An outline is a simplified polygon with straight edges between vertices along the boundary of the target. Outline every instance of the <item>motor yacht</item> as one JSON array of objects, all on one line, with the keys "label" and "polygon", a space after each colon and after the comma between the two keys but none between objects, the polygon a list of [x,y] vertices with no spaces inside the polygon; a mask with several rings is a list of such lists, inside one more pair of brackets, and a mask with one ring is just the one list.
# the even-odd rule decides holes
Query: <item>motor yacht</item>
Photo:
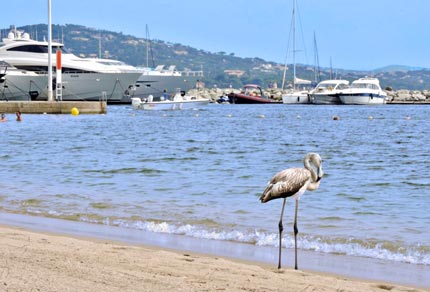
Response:
[{"label": "motor yacht", "polygon": [[131,97],[147,98],[150,94],[157,100],[163,95],[174,95],[177,87],[186,92],[195,87],[198,82],[202,80],[203,76],[203,71],[177,71],[176,66],[172,65],[165,69],[164,65],[160,65],[155,68],[145,67],[136,67],[117,60],[97,58],[92,58],[91,61],[101,64],[113,67],[119,70],[139,72],[141,74],[134,86],[129,88],[120,103],[131,103]]},{"label": "motor yacht", "polygon": [[326,80],[319,83],[314,90],[312,90],[310,94],[311,98],[311,102],[314,104],[339,104],[341,103],[338,95],[340,91],[347,88],[350,82],[346,80]]},{"label": "motor yacht", "polygon": [[386,104],[387,94],[381,88],[378,78],[361,78],[357,80],[353,81],[350,87],[346,89],[341,91],[339,94],[340,101],[344,104],[358,105],[377,104]]},{"label": "motor yacht", "polygon": [[[59,50],[62,52],[61,62],[62,64],[62,100],[84,100],[93,101],[104,100],[108,102],[117,102],[122,100],[124,95],[128,93],[142,73],[138,70],[133,69],[127,70],[92,61],[91,59],[81,58],[65,50],[62,43],[52,42],[53,53]],[[32,40],[28,34],[16,30],[10,32],[6,38],[4,38],[0,44],[0,60],[4,61],[23,72],[32,72],[39,76],[43,76],[47,78],[48,64],[48,42]],[[47,100],[47,86],[44,87],[35,89],[33,93],[37,100]],[[15,96],[14,99],[27,99],[29,94],[26,87],[22,88],[23,96]],[[53,70],[53,89],[56,87],[56,83],[55,70]],[[55,54],[53,54],[52,63],[56,67],[56,61]],[[55,90],[52,91],[56,99]]]}]

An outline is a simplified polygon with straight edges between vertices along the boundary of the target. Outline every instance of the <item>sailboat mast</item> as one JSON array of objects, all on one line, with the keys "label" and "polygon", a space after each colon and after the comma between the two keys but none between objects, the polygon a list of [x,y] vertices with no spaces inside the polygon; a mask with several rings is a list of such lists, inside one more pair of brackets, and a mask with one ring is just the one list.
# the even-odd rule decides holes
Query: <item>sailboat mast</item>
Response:
[{"label": "sailboat mast", "polygon": [[146,66],[148,69],[149,65],[149,33],[148,26],[146,23]]},{"label": "sailboat mast", "polygon": [[102,35],[101,37],[101,32],[99,32],[99,44],[98,42],[99,49],[99,53],[98,51],[99,55],[100,60],[102,57],[102,48],[101,41]]},{"label": "sailboat mast", "polygon": [[332,58],[330,55],[330,79],[333,79],[332,64]]},{"label": "sailboat mast", "polygon": [[316,34],[314,30],[314,73],[315,83],[318,83],[320,78],[319,60],[318,51],[317,43],[316,38]]},{"label": "sailboat mast", "polygon": [[295,60],[296,46],[296,33],[295,14],[296,4],[296,0],[293,0],[293,11],[292,15],[293,21],[292,19],[293,31],[293,90],[295,90],[296,86],[296,64]]}]

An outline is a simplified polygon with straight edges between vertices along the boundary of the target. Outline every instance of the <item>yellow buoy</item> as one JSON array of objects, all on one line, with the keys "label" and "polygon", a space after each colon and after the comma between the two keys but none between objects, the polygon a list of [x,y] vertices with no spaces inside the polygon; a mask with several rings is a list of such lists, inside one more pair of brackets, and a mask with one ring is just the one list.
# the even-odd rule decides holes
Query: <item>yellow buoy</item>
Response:
[{"label": "yellow buoy", "polygon": [[75,116],[79,115],[79,110],[75,107],[74,106],[71,110],[71,114]]}]

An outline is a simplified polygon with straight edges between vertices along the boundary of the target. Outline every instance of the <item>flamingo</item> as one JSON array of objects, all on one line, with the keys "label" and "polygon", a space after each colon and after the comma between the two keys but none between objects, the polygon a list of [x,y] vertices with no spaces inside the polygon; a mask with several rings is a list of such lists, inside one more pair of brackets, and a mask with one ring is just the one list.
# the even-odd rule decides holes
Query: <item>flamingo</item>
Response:
[{"label": "flamingo", "polygon": [[322,160],[319,154],[315,153],[308,153],[303,160],[304,164],[304,168],[291,168],[280,171],[272,177],[260,198],[260,202],[265,203],[273,199],[284,198],[283,202],[280,220],[278,225],[279,229],[279,250],[278,269],[281,269],[281,259],[282,237],[283,228],[282,221],[285,206],[286,202],[286,198],[291,197],[296,200],[294,223],[295,258],[295,269],[298,270],[297,259],[297,236],[298,232],[297,223],[297,217],[298,205],[300,197],[307,190],[311,191],[315,190],[319,187],[320,181],[323,175],[322,164]]}]

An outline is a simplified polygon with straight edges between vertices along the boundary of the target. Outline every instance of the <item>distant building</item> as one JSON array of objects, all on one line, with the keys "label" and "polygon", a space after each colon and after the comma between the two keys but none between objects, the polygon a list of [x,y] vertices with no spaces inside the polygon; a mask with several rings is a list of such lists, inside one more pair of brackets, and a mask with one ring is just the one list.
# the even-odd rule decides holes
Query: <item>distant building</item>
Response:
[{"label": "distant building", "polygon": [[128,40],[121,42],[123,43],[134,46],[136,46],[140,43],[136,40],[132,39],[128,39]]},{"label": "distant building", "polygon": [[72,40],[77,41],[81,41],[85,42],[89,41],[89,38],[83,37],[73,37]]},{"label": "distant building", "polygon": [[184,50],[179,51],[181,50],[174,50],[174,53],[177,55],[188,55],[188,51]]},{"label": "distant building", "polygon": [[231,76],[235,76],[240,77],[245,74],[245,71],[241,70],[224,70],[224,73]]}]

